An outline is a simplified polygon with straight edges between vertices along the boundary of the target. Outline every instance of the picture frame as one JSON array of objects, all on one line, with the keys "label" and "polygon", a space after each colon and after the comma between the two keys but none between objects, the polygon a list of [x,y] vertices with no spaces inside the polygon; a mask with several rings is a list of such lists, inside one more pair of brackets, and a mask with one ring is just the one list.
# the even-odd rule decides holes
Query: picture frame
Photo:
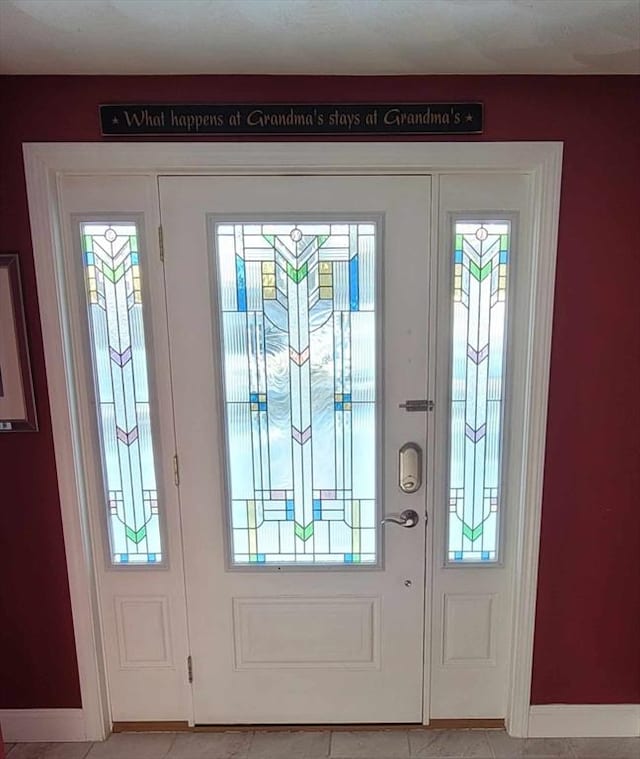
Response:
[{"label": "picture frame", "polygon": [[23,297],[18,253],[0,253],[0,432],[38,431],[32,375],[29,355]]}]

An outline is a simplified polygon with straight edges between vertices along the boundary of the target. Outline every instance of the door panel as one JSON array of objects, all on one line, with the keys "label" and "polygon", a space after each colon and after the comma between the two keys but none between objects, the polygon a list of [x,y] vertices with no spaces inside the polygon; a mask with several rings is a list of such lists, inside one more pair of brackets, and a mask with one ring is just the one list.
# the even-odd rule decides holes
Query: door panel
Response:
[{"label": "door panel", "polygon": [[[144,176],[66,176],[60,178],[60,213],[66,278],[65,301],[73,353],[71,357],[79,407],[84,457],[78,467],[84,480],[100,609],[103,648],[112,721],[186,720],[190,718],[189,692],[184,673],[187,638],[178,495],[173,476],[174,431],[164,289],[164,272],[157,244],[157,191],[154,179]],[[156,482],[143,484],[141,473],[155,475]],[[135,235],[112,236],[111,232],[135,231]]]},{"label": "door panel", "polygon": [[[398,451],[407,441],[426,447],[426,421],[424,413],[408,413],[399,407],[406,399],[424,399],[427,373],[426,344],[428,301],[430,180],[426,177],[221,178],[209,177],[161,177],[160,190],[186,574],[196,723],[422,722],[425,529],[425,490],[404,494],[398,486]],[[305,317],[317,324],[331,299],[334,323],[344,329],[373,329],[364,324],[362,302],[366,282],[355,271],[349,242],[300,257],[300,246],[315,235],[308,225],[375,225],[378,236],[374,336],[375,362],[363,356],[345,364],[345,356],[315,337],[300,341],[301,334],[309,335]],[[291,428],[289,480],[267,483],[256,470],[256,460],[278,437],[260,432],[278,402],[290,410],[280,414],[281,434]],[[268,360],[258,338],[241,352],[238,341],[261,335],[259,326],[249,330],[248,319],[262,319],[269,307],[272,323],[293,313],[303,321],[277,334]],[[277,380],[277,368],[267,366],[274,353],[286,354],[280,398],[260,382],[260,365]],[[394,523],[375,529],[381,515],[414,508],[421,519],[411,530]],[[348,456],[331,471],[319,454],[339,440],[349,440]],[[358,498],[350,491],[349,473],[366,473],[378,487]],[[359,400],[378,428],[371,434],[356,420],[348,437],[345,433]],[[375,391],[361,383],[339,384],[350,374],[357,375],[358,360],[376,378]],[[223,260],[224,234],[234,236],[240,226],[245,247]],[[290,548],[271,552],[263,525],[269,520]],[[330,535],[332,550],[309,548],[323,530]],[[246,355],[255,369],[231,371],[239,355]],[[353,530],[356,502],[361,500],[362,519]],[[323,390],[321,372],[329,369],[333,379]],[[240,501],[238,512],[229,520],[229,501]],[[323,413],[330,413],[333,427],[323,429]],[[307,443],[323,436],[314,456]],[[305,408],[299,405],[303,391],[312,397]],[[331,523],[352,521],[350,532]],[[225,285],[232,295],[224,310]],[[295,307],[295,298],[303,298],[307,307]],[[255,231],[254,248],[244,242]],[[239,268],[224,273],[229,260]],[[229,535],[229,523],[242,534]],[[324,289],[342,286],[342,294]],[[271,231],[258,226],[283,225]],[[229,443],[233,461],[225,454]]]},{"label": "door panel", "polygon": [[512,579],[522,465],[526,455],[519,445],[522,439],[524,356],[527,334],[531,257],[530,176],[522,174],[495,174],[490,177],[472,173],[440,176],[439,183],[437,328],[430,335],[437,360],[430,366],[433,394],[437,401],[431,427],[433,463],[431,523],[433,546],[430,718],[500,718],[506,716],[511,650]]}]

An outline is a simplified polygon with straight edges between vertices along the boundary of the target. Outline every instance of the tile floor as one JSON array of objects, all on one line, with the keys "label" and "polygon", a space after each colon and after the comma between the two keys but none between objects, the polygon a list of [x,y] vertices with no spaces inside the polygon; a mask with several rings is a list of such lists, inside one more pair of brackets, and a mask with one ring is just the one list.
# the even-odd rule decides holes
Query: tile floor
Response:
[{"label": "tile floor", "polygon": [[511,739],[504,731],[464,730],[394,730],[390,731],[245,732],[201,733],[116,733],[103,743],[37,743],[8,745],[7,759],[320,759],[324,757],[335,759],[405,759],[416,757],[427,759],[551,759],[555,758],[580,759],[640,759],[640,738],[584,739]]}]

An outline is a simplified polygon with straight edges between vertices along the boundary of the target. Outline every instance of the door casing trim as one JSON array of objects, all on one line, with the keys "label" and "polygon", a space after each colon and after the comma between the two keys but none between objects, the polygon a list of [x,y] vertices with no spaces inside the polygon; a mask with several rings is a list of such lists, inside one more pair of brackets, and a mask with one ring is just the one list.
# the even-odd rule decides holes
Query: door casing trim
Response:
[{"label": "door casing trim", "polygon": [[550,357],[562,159],[562,142],[413,142],[181,143],[25,143],[23,152],[57,471],[86,739],[101,740],[112,729],[99,623],[96,586],[81,477],[77,466],[79,446],[76,400],[61,357],[66,354],[66,316],[61,282],[62,256],[59,214],[58,178],[62,175],[180,175],[213,174],[221,175],[426,174],[484,172],[528,172],[533,180],[533,246],[532,311],[529,323],[526,382],[527,408],[523,434],[525,445],[523,511],[519,516],[517,561],[514,567],[514,593],[509,697],[506,721],[509,734],[525,738],[529,733],[530,700]]}]

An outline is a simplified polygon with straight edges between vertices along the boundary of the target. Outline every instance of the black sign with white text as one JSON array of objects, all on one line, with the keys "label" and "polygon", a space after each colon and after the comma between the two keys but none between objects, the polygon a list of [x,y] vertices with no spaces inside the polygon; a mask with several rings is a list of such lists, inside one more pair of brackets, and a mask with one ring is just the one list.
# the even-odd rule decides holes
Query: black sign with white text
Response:
[{"label": "black sign with white text", "polygon": [[481,103],[414,103],[410,104],[333,104],[311,105],[288,104],[248,105],[166,104],[145,105],[129,104],[99,106],[103,136],[210,135],[376,135],[396,134],[415,135],[440,134],[480,134],[483,127],[483,107]]}]

